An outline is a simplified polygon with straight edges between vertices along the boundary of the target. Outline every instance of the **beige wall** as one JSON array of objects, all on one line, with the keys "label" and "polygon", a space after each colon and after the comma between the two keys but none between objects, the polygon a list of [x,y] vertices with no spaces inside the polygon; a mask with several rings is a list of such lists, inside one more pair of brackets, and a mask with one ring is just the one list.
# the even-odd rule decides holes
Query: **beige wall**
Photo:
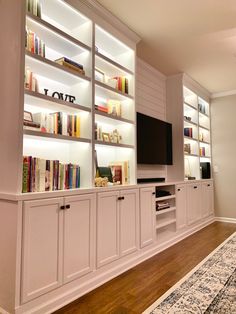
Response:
[{"label": "beige wall", "polygon": [[212,99],[211,108],[212,143],[214,176],[215,186],[215,204],[216,216],[223,217],[236,218],[236,95],[229,96]]}]

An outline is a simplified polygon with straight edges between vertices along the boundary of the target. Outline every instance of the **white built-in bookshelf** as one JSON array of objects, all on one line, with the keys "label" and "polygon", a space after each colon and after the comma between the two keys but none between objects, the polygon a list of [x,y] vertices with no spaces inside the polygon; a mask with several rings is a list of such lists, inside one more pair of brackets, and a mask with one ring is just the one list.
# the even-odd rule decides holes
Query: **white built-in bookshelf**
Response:
[{"label": "white built-in bookshelf", "polygon": [[[171,76],[167,78],[167,121],[172,122],[173,150],[173,165],[167,168],[167,174],[168,180],[181,180],[202,179],[201,162],[206,162],[211,164],[211,139],[210,116],[210,93],[200,85],[185,74],[180,74]],[[204,164],[205,167],[209,165]]]},{"label": "white built-in bookshelf", "polygon": [[189,89],[185,86],[183,86],[183,96],[184,100],[183,104],[184,122],[184,160],[185,178],[188,179],[188,177],[194,177],[197,179],[201,179],[201,162],[211,162],[211,147],[210,124],[210,112],[209,103],[198,95]]},{"label": "white built-in bookshelf", "polygon": [[[24,126],[23,135],[23,156],[54,161],[58,161],[63,164],[69,164],[78,165],[80,170],[80,188],[86,188],[93,187],[96,173],[95,165],[97,160],[98,166],[107,167],[112,164],[126,164],[128,168],[128,184],[136,184],[135,113],[135,44],[126,43],[107,31],[64,1],[58,0],[41,0],[41,12],[30,12],[26,7],[26,17],[25,21],[27,42],[25,52],[25,74],[24,111],[32,114],[33,122],[39,123],[41,127]],[[70,66],[54,61],[65,57],[83,67],[78,70]],[[71,134],[68,130],[69,123],[73,123]],[[42,128],[42,118],[46,123],[46,127]],[[36,119],[39,115],[40,122]],[[40,191],[45,190],[40,186]],[[49,190],[54,190],[51,186]]]}]

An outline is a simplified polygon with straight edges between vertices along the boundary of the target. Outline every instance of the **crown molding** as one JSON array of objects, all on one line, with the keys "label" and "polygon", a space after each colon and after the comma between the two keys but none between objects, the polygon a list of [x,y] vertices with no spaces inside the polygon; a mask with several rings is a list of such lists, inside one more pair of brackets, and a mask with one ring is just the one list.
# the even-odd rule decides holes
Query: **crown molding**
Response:
[{"label": "crown molding", "polygon": [[236,95],[236,88],[235,90],[225,91],[226,92],[212,93],[211,95],[211,99],[222,97],[230,96],[235,95]]}]

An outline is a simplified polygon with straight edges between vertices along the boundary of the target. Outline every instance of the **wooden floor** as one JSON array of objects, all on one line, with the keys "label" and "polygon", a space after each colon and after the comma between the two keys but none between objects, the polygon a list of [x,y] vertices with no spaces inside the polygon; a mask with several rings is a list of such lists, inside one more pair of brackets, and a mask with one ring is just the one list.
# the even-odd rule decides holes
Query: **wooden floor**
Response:
[{"label": "wooden floor", "polygon": [[216,222],[212,224],[168,249],[158,254],[105,284],[61,309],[55,312],[55,314],[92,314],[96,313],[101,314],[133,314],[141,313],[166,291],[184,276],[213,250],[236,230],[236,224],[232,224]]}]

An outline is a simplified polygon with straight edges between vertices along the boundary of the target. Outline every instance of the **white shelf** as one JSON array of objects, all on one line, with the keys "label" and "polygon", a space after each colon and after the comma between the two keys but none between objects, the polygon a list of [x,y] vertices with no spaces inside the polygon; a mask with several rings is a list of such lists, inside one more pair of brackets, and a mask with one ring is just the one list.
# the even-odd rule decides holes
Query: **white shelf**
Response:
[{"label": "white shelf", "polygon": [[48,47],[62,53],[68,57],[73,57],[85,52],[86,51],[91,51],[91,48],[77,39],[73,37],[47,22],[36,16],[27,12],[26,21],[28,28],[36,33],[39,38],[43,39],[46,44],[46,47]]},{"label": "white shelf", "polygon": [[210,129],[201,125],[199,125],[199,128],[209,131],[210,131]]},{"label": "white shelf", "polygon": [[184,154],[186,158],[188,156],[193,157],[199,157],[199,155],[197,154],[189,154],[185,152]]},{"label": "white shelf", "polygon": [[168,196],[160,197],[156,197],[156,201],[161,201],[165,200],[172,199],[176,198],[176,195],[170,195]]},{"label": "white shelf", "polygon": [[201,112],[202,111],[199,111],[199,115],[201,115],[209,119],[209,115],[206,114]]},{"label": "white shelf", "polygon": [[64,112],[70,112],[72,113],[84,111],[87,112],[91,112],[91,109],[87,107],[74,103],[72,103],[45,95],[37,92],[26,90],[25,91],[25,104],[50,109],[56,111],[56,110],[60,110]]},{"label": "white shelf", "polygon": [[42,6],[42,19],[55,26],[59,28],[66,33],[70,34],[73,37],[78,38],[83,37],[83,33],[86,32],[87,37],[88,37],[86,42],[91,42],[91,35],[90,37],[91,28],[85,27],[89,24],[91,24],[90,20],[78,11],[64,1],[53,0],[47,1],[49,0],[41,0]]},{"label": "white shelf", "polygon": [[134,74],[132,71],[118,63],[109,58],[101,53],[97,52],[95,54],[96,58],[95,61],[96,67],[104,69],[106,73],[108,73],[113,72],[116,76],[117,74],[117,70],[119,75],[127,75],[127,74],[132,75]]},{"label": "white shelf", "polygon": [[76,72],[58,64],[57,63],[45,58],[27,51],[26,52],[26,66],[28,66],[33,73],[46,77],[50,79],[66,85],[74,85],[78,83],[79,82],[90,82],[91,80],[90,78],[84,75],[77,73]]},{"label": "white shelf", "polygon": [[191,125],[196,126],[198,126],[198,124],[194,122],[188,120],[184,118],[184,122]]},{"label": "white shelf", "polygon": [[158,224],[157,222],[156,228],[157,230],[162,228],[166,226],[171,224],[176,223],[176,219],[168,219],[170,218],[166,219],[166,221],[164,221]]},{"label": "white shelf", "polygon": [[193,137],[184,136],[184,139],[193,141],[198,142],[198,139],[192,138]]},{"label": "white shelf", "polygon": [[42,138],[50,140],[54,140],[66,142],[65,141],[73,142],[90,143],[91,143],[91,141],[90,139],[82,138],[75,137],[62,135],[58,134],[54,134],[41,132],[40,131],[28,130],[27,129],[23,131],[25,137],[33,137]]},{"label": "white shelf", "polygon": [[157,216],[167,213],[171,212],[176,210],[176,207],[171,207],[169,208],[157,211],[156,212],[156,216]]},{"label": "white shelf", "polygon": [[127,148],[132,148],[133,150],[134,146],[135,145],[131,145],[119,143],[106,142],[104,141],[95,140],[95,144],[98,145],[110,146]]},{"label": "white shelf", "polygon": [[120,117],[117,117],[110,114],[108,114],[104,112],[97,110],[95,110],[95,115],[100,116],[101,116],[110,120],[111,121],[116,122],[114,123],[118,122],[122,122],[132,124],[133,124],[135,123],[131,120]]},{"label": "white shelf", "polygon": [[184,104],[191,108],[192,109],[196,111],[198,111],[198,109],[192,105],[185,101]]},{"label": "white shelf", "polygon": [[[112,93],[114,97],[114,94],[121,96],[122,96],[122,98],[128,99],[132,99],[133,101],[134,97],[128,94],[122,92],[102,82],[100,82],[96,80],[95,83],[98,86]],[[118,99],[120,99],[119,97]]]}]

